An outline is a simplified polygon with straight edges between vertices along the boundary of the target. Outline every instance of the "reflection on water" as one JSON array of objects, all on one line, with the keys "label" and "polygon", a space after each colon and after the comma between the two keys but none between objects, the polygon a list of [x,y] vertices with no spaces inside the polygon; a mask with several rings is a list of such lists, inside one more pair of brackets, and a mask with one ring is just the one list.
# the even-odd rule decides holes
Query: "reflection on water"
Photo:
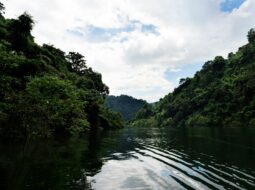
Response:
[{"label": "reflection on water", "polygon": [[73,189],[173,189],[255,189],[255,129],[222,129],[202,128],[176,129],[138,128],[127,128],[119,131],[101,132],[91,132],[91,134],[81,139],[74,139],[31,143],[27,146],[15,144],[1,144],[0,149],[1,153],[0,158],[0,189],[34,189],[38,190],[43,189],[52,189],[56,190]]}]

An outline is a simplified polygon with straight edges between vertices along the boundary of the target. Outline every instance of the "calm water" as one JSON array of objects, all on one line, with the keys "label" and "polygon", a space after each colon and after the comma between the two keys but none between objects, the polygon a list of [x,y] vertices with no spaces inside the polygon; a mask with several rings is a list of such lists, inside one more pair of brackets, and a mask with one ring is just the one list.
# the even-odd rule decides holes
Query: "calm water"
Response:
[{"label": "calm water", "polygon": [[242,129],[215,129],[201,128],[177,129],[126,128],[126,129],[104,133],[100,132],[94,132],[79,140],[75,139],[52,141],[36,142],[25,145],[21,144],[0,144],[0,190],[18,190],[35,190],[96,189],[108,190],[127,189],[232,189],[255,189],[255,129],[244,130]]}]

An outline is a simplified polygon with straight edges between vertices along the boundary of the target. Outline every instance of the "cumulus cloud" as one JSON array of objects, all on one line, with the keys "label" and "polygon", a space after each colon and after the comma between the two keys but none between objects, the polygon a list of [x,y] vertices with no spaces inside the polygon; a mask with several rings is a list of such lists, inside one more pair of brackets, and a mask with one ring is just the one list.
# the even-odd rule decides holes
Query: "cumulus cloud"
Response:
[{"label": "cumulus cloud", "polygon": [[[82,53],[86,56],[89,66],[102,73],[104,82],[110,87],[111,93],[115,95],[126,94],[145,99],[151,102],[155,101],[174,89],[177,84],[177,78],[187,73],[187,68],[194,69],[194,64],[199,65],[217,55],[225,56],[247,42],[246,37],[247,32],[250,28],[255,27],[255,0],[238,1],[238,4],[233,2],[238,0],[157,0],[141,0],[137,1],[129,0],[64,0],[18,0],[6,0],[6,17],[15,17],[26,11],[32,14],[36,23],[33,34],[38,43],[49,43],[68,51],[77,51]],[[173,74],[178,71],[178,75]]]}]

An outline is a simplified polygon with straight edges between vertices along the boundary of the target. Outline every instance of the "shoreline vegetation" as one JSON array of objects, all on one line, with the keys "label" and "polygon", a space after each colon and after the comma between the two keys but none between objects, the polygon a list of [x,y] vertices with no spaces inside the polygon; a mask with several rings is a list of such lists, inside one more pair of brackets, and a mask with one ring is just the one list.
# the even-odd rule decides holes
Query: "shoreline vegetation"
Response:
[{"label": "shoreline vegetation", "polygon": [[123,123],[120,114],[112,111],[104,106],[105,97],[109,94],[109,89],[102,81],[101,74],[96,72],[91,68],[87,66],[84,56],[76,52],[72,52],[66,53],[52,45],[44,44],[41,46],[35,43],[34,38],[31,33],[34,23],[32,16],[26,13],[22,14],[16,19],[8,19],[3,16],[5,8],[1,2],[0,7],[0,136],[3,138],[24,138],[39,137],[46,138],[61,134],[70,135],[77,135],[92,129],[101,127],[105,129],[114,129],[123,127]]}]

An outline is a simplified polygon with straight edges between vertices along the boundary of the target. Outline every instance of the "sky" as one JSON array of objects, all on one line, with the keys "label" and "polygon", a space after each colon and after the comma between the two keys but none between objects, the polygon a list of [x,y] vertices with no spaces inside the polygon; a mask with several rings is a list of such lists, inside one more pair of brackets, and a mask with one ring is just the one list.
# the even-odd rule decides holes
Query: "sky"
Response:
[{"label": "sky", "polygon": [[82,53],[86,58],[88,66],[101,73],[105,84],[110,87],[110,94],[115,95],[125,94],[152,102],[157,101],[177,87],[180,78],[191,77],[202,67],[203,63],[219,55],[226,57],[229,52],[235,52],[241,46],[247,43],[247,34],[248,30],[255,27],[255,0],[129,0],[17,0],[2,0],[6,7],[5,17],[16,18],[25,11],[32,15],[35,22],[33,33],[36,42],[40,44],[51,44],[67,52],[74,51]]}]

